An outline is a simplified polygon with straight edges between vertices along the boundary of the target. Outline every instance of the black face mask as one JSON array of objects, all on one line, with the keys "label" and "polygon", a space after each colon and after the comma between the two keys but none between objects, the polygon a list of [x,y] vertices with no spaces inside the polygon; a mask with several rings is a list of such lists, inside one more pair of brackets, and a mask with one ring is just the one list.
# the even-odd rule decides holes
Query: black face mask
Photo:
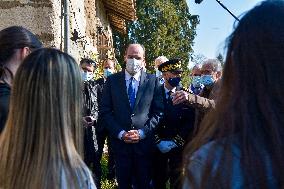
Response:
[{"label": "black face mask", "polygon": [[181,78],[180,77],[176,77],[174,78],[170,78],[168,81],[168,82],[172,87],[176,87],[180,85],[179,84],[181,80]]}]

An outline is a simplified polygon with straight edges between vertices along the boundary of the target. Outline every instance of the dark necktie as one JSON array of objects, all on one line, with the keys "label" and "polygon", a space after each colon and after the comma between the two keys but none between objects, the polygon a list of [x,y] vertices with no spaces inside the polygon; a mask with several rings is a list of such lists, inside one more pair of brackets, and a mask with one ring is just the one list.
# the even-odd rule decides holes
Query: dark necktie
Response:
[{"label": "dark necktie", "polygon": [[167,98],[168,103],[172,103],[172,96],[171,98],[172,91],[168,91],[167,94],[168,95]]},{"label": "dark necktie", "polygon": [[134,78],[132,76],[130,79],[128,90],[128,95],[131,109],[133,110],[135,103],[135,93],[134,80],[133,82]]}]

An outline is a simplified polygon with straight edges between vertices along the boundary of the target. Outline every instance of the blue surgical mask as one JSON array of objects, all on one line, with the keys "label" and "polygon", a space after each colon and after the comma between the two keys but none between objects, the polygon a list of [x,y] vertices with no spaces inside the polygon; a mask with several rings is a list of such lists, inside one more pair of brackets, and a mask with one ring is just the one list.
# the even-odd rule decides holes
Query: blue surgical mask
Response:
[{"label": "blue surgical mask", "polygon": [[94,77],[93,72],[81,72],[82,80],[85,81],[89,81],[93,79]]},{"label": "blue surgical mask", "polygon": [[211,75],[204,75],[201,77],[201,81],[204,86],[209,86],[213,84],[214,82],[213,76]]},{"label": "blue surgical mask", "polygon": [[108,69],[104,69],[104,77],[106,78],[114,73],[113,72],[111,69],[107,68]]},{"label": "blue surgical mask", "polygon": [[168,82],[172,87],[176,87],[179,86],[181,79],[180,77],[176,77],[174,78],[170,78],[168,81]]},{"label": "blue surgical mask", "polygon": [[157,69],[159,68],[155,68],[156,74],[155,72],[156,77],[161,77],[162,76],[162,72]]},{"label": "blue surgical mask", "polygon": [[202,84],[201,77],[199,76],[193,76],[192,79],[192,86],[196,88],[200,88]]}]

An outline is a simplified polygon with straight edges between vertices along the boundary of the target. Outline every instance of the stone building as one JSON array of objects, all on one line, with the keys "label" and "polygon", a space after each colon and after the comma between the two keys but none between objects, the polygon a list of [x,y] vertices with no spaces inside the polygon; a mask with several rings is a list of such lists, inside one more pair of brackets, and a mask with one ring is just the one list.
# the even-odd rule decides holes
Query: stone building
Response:
[{"label": "stone building", "polygon": [[[90,57],[101,60],[107,56],[110,57],[114,55],[112,31],[114,29],[125,34],[126,30],[126,26],[125,21],[132,21],[136,19],[135,0],[68,0],[69,8],[68,14],[70,21],[69,33],[70,37],[69,42],[70,46],[69,53],[78,60],[84,57]],[[0,0],[0,30],[8,26],[17,25],[23,26],[27,28],[37,35],[46,47],[55,47],[63,50],[64,44],[64,33],[63,4],[64,0]]]}]

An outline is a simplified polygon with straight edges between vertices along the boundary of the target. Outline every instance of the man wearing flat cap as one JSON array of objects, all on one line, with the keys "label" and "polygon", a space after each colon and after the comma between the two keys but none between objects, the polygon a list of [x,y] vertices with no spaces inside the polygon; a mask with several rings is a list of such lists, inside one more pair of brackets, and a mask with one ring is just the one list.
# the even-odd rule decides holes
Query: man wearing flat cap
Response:
[{"label": "man wearing flat cap", "polygon": [[156,148],[153,161],[154,170],[153,171],[153,185],[155,189],[162,189],[166,188],[166,184],[168,179],[170,179],[170,188],[180,188],[180,182],[182,155],[183,148],[193,130],[194,122],[194,108],[189,107],[182,104],[174,106],[172,102],[173,95],[176,91],[183,90],[180,83],[182,70],[181,65],[181,59],[171,59],[159,65],[158,69],[162,72],[162,76],[166,82],[162,85],[164,108],[164,117],[160,123],[155,133],[155,138]]}]

